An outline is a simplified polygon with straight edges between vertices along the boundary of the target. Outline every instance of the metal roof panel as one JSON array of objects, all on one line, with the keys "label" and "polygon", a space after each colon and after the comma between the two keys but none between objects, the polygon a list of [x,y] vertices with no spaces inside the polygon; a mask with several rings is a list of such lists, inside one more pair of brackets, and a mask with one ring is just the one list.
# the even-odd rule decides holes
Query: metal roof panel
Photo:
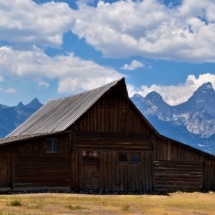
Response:
[{"label": "metal roof panel", "polygon": [[125,78],[115,81],[103,86],[86,92],[71,96],[57,99],[50,100],[29,118],[17,128],[6,137],[12,137],[34,135],[39,134],[37,135],[48,133],[55,133],[59,132],[64,131],[71,125],[84,113],[103,95],[111,88],[119,82]]}]

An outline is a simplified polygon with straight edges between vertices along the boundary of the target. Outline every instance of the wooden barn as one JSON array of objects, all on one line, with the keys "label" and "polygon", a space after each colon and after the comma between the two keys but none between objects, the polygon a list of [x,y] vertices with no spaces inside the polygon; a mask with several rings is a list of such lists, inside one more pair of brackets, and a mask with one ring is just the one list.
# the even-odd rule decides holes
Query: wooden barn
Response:
[{"label": "wooden barn", "polygon": [[206,153],[160,135],[146,119],[128,97],[124,78],[93,90],[72,96],[48,101],[45,105],[5,138],[0,140],[0,191],[59,190],[64,190],[77,192],[88,191],[105,193],[114,192],[123,193],[144,192],[168,192],[180,190],[185,191],[198,191],[215,190],[215,156]]}]

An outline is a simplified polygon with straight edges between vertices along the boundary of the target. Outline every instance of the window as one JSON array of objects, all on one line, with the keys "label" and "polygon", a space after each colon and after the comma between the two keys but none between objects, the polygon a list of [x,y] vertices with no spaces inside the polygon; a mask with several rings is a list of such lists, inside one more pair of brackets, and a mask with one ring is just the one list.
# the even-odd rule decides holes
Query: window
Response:
[{"label": "window", "polygon": [[140,162],[139,157],[140,156],[136,154],[132,154],[131,156],[130,154],[130,162],[135,163],[136,162]]},{"label": "window", "polygon": [[127,154],[118,154],[118,161],[121,162],[127,162],[128,161],[127,156]]},{"label": "window", "polygon": [[97,151],[83,151],[83,156],[93,157],[97,157],[98,156]]},{"label": "window", "polygon": [[46,151],[48,152],[57,153],[58,151],[58,139],[56,138],[47,138],[46,141]]},{"label": "window", "polygon": [[118,154],[118,162],[125,162],[132,163],[136,163],[140,162],[139,155],[137,154]]}]

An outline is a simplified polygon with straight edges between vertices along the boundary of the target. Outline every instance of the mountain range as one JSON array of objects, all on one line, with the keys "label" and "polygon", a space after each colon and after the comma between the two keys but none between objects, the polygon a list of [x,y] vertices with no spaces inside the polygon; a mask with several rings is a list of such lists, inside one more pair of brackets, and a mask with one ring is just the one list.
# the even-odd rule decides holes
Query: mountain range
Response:
[{"label": "mountain range", "polygon": [[[163,99],[161,95],[156,92],[151,92],[145,98],[138,94],[136,94],[130,98],[148,120],[160,134],[189,145],[196,148],[215,155],[215,91],[210,82],[208,82],[199,87],[187,101],[175,106],[168,105]],[[6,136],[40,108],[42,105],[36,97],[29,104],[25,105],[21,102],[16,106],[12,107],[0,104],[0,139]]]},{"label": "mountain range", "polygon": [[155,128],[159,133],[170,138],[184,143],[196,148],[207,152],[215,155],[215,92],[210,82],[208,82],[199,87],[187,101],[175,106],[171,106],[166,103],[161,96],[161,95],[156,92],[149,93],[145,98],[140,95],[136,93],[131,99],[143,114]]},{"label": "mountain range", "polygon": [[12,107],[0,104],[0,138],[2,138],[9,134],[12,131],[17,127],[29,117],[41,107],[42,105],[37,98],[34,98],[30,103],[25,105],[21,102],[16,106]]}]

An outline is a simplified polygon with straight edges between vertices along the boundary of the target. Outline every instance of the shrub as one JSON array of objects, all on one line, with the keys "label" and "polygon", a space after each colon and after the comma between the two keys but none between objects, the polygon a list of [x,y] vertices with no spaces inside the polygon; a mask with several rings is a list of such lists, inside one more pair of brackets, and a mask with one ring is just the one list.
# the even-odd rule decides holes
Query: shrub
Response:
[{"label": "shrub", "polygon": [[21,202],[18,200],[13,200],[10,204],[10,206],[21,206]]},{"label": "shrub", "polygon": [[87,208],[79,206],[75,206],[69,205],[66,207],[71,210],[76,210],[87,209]]},{"label": "shrub", "polygon": [[129,211],[129,206],[130,208],[129,204],[127,204],[123,206],[122,209],[124,211]]}]

